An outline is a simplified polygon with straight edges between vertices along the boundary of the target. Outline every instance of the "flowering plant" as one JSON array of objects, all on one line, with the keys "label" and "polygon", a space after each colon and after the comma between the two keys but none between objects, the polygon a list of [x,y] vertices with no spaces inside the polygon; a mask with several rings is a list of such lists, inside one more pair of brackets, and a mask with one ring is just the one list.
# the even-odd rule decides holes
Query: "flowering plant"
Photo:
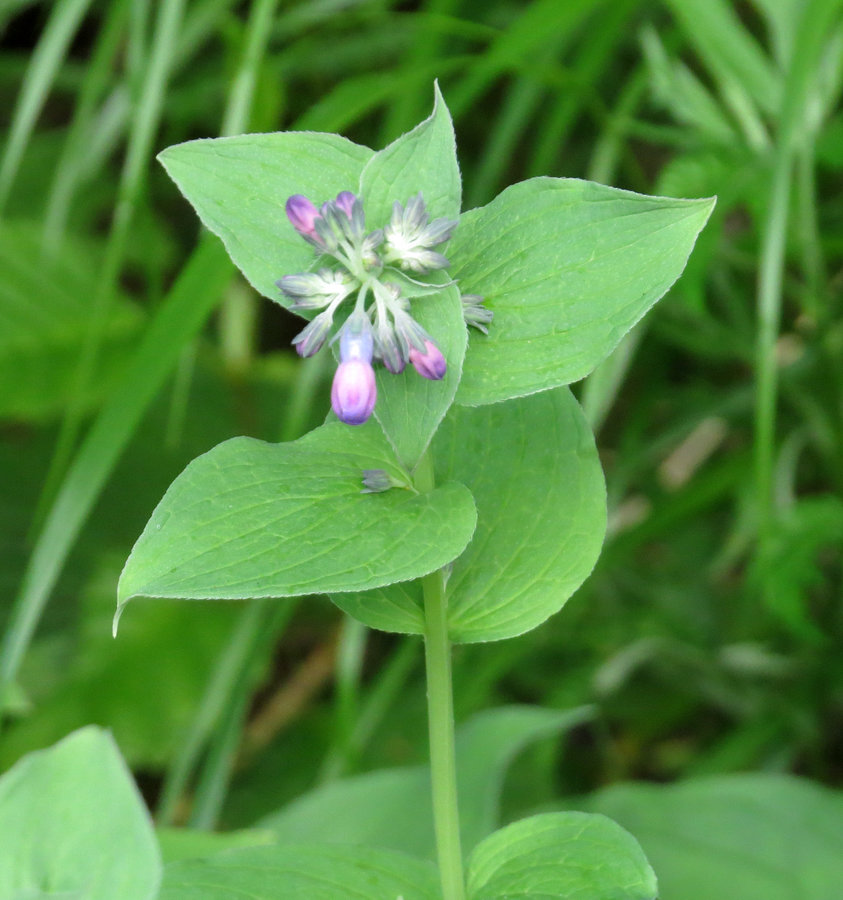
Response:
[{"label": "flowering plant", "polygon": [[338,896],[315,889],[329,875],[352,896],[489,900],[506,896],[655,898],[655,876],[632,838],[608,820],[579,813],[547,814],[520,821],[463,849],[457,801],[450,660],[451,643],[506,639],[535,627],[559,609],[589,574],[600,551],[606,524],[605,491],[593,435],[567,384],[587,376],[679,276],[713,202],[647,197],[572,179],[538,178],[513,186],[483,208],[461,213],[461,185],[451,118],[438,90],[432,116],[379,153],[329,134],[283,133],[195,141],[165,150],[161,161],[209,229],[220,237],[248,281],[265,296],[311,318],[293,343],[304,357],[335,339],[339,358],[330,401],[337,417],[294,442],[276,445],[235,437],[193,461],[167,491],[128,559],[120,581],[118,614],[133,596],[243,599],[326,594],[344,611],[372,628],[423,635],[427,670],[432,789],[438,868],[379,848],[301,846],[280,865],[277,852],[250,851],[240,888],[271,872],[277,895]]}]

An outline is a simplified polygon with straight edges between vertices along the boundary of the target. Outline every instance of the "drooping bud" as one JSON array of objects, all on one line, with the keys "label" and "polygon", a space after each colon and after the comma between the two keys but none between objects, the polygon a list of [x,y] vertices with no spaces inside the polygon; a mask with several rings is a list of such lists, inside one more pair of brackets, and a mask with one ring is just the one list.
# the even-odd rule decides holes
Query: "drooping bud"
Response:
[{"label": "drooping bud", "polygon": [[463,294],[461,298],[463,307],[464,319],[467,325],[471,326],[476,328],[485,334],[488,334],[488,326],[491,322],[493,318],[493,311],[484,306],[484,299],[481,295],[467,294]]},{"label": "drooping bud", "polygon": [[339,419],[348,425],[361,425],[369,419],[375,406],[377,391],[374,371],[369,361],[357,357],[341,362],[336,371],[333,381],[331,395],[332,408]]},{"label": "drooping bud", "polygon": [[418,373],[429,380],[441,380],[447,372],[447,362],[436,344],[428,338],[425,342],[425,352],[419,351],[415,346],[411,346],[408,357]]},{"label": "drooping bud", "polygon": [[382,469],[368,469],[363,471],[363,487],[360,493],[378,493],[386,491],[397,485],[386,471]]},{"label": "drooping bud", "polygon": [[316,223],[320,216],[319,210],[308,198],[302,195],[293,195],[288,198],[285,208],[288,218],[295,229],[305,237],[312,241],[316,240],[315,227]]},{"label": "drooping bud", "polygon": [[327,310],[315,317],[292,341],[298,354],[304,358],[310,357],[319,351],[324,344],[330,332],[332,324],[332,314]]}]

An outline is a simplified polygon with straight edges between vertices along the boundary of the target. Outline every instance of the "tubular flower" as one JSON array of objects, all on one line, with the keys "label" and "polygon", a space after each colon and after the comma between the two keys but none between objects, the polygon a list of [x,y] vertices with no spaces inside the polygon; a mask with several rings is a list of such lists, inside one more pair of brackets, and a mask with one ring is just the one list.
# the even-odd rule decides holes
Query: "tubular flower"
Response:
[{"label": "tubular flower", "polygon": [[[441,380],[447,372],[447,361],[436,341],[412,316],[410,299],[402,295],[400,284],[428,284],[401,274],[401,270],[420,277],[449,266],[448,259],[435,248],[450,239],[458,221],[442,218],[431,220],[420,192],[403,204],[395,202],[389,222],[381,229],[367,231],[362,200],[347,190],[318,206],[304,195],[293,195],[286,201],[286,213],[293,228],[314,247],[320,267],[315,271],[286,275],[275,282],[294,311],[319,311],[292,342],[303,358],[317,353],[334,332],[339,341],[339,363],[333,382],[331,395],[334,412],[346,424],[357,425],[369,420],[378,395],[372,361],[381,362],[390,373],[401,374],[409,362],[426,379]],[[481,297],[463,296],[464,320],[485,332],[493,314],[482,306]],[[350,297],[354,297],[353,306],[335,330],[334,319]],[[422,295],[413,302],[424,302]]]}]

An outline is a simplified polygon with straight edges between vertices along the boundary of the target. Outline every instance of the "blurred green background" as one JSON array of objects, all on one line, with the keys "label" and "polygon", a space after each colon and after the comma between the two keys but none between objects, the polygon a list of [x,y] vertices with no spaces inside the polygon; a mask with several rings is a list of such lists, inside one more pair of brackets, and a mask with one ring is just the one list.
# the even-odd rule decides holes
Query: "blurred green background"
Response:
[{"label": "blurred green background", "polygon": [[[540,174],[586,178],[641,192],[720,199],[682,278],[649,318],[577,392],[596,431],[609,485],[610,534],[597,571],[566,608],[540,629],[508,642],[455,648],[457,719],[513,702],[562,709],[593,702],[597,709],[565,734],[533,741],[510,768],[501,793],[504,819],[632,779],[663,782],[744,772],[795,774],[834,788],[843,784],[843,308],[843,34],[840,3],[793,0],[488,0],[249,2],[226,0],[0,2],[0,693],[5,721],[0,741],[0,770],[88,722],[110,727],[160,822],[243,828],[312,787],[367,770],[425,761],[426,741],[421,647],[415,642],[349,624],[322,598],[253,605],[144,601],[131,606],[114,641],[111,624],[120,567],[164,489],[190,459],[233,434],[290,440],[321,421],[327,406],[327,371],[318,359],[301,363],[289,347],[297,319],[251,292],[153,158],[169,143],[227,133],[281,130],[337,131],[378,149],[429,114],[436,77],[454,116],[467,208],[484,204],[510,183]],[[594,801],[624,822],[624,796],[608,793]],[[799,804],[778,798],[774,818]]]}]

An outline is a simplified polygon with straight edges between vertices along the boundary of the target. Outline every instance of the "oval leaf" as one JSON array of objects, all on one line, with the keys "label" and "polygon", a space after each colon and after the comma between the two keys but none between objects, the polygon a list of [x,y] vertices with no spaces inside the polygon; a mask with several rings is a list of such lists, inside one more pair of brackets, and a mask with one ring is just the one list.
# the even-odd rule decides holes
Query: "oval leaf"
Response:
[{"label": "oval leaf", "polygon": [[657,893],[656,878],[641,849],[632,836],[605,816],[570,812],[538,815],[507,826],[483,841],[471,855],[468,878],[468,900],[504,900],[515,896],[527,900],[655,900]]},{"label": "oval leaf", "polygon": [[[606,526],[606,505],[603,475],[593,437],[577,402],[566,388],[477,409],[453,407],[432,442],[438,481],[458,480],[470,488],[478,508],[477,532],[465,552],[454,563],[446,586],[451,639],[456,642],[496,640],[516,636],[538,625],[559,610],[590,573],[600,553]],[[346,594],[332,598],[342,609],[374,628],[413,633],[423,632],[423,603],[418,581],[358,594]]]},{"label": "oval leaf", "polygon": [[588,808],[614,817],[634,834],[659,872],[661,900],[791,900],[828,900],[839,895],[843,874],[843,793],[797,777],[768,773],[753,773],[699,778],[673,785],[617,784],[588,797]]},{"label": "oval leaf", "polygon": [[334,900],[341,898],[354,900],[435,900],[440,897],[435,869],[432,864],[390,851],[365,847],[302,845],[288,845],[229,852],[206,860],[178,863],[167,867],[163,886],[158,900],[271,900]]},{"label": "oval leaf", "polygon": [[332,198],[342,190],[353,190],[372,151],[333,134],[291,132],[248,135],[191,141],[167,148],[158,157],[170,176],[195,209],[204,225],[221,239],[232,259],[252,286],[264,296],[287,307],[289,303],[274,283],[282,276],[306,271],[314,262],[313,250],[292,227],[286,216],[285,205],[287,198],[294,194],[304,194],[318,203]]},{"label": "oval leaf", "polygon": [[118,611],[131,597],[139,595],[195,599],[275,597],[357,589],[414,577],[441,567],[463,550],[475,528],[476,516],[472,497],[466,487],[451,482],[426,495],[398,487],[379,494],[361,494],[363,470],[381,469],[398,482],[408,481],[376,423],[355,429],[333,422],[290,444],[269,444],[249,438],[236,438],[225,442],[193,461],[168,489],[135,546],[120,577]]},{"label": "oval leaf", "polygon": [[461,179],[456,154],[455,138],[451,116],[436,84],[434,108],[430,117],[383,149],[373,155],[366,165],[360,180],[360,193],[364,201],[367,219],[373,227],[380,227],[388,222],[395,200],[403,204],[411,197],[421,191],[431,218],[446,217],[457,219],[461,206]]},{"label": "oval leaf", "polygon": [[49,749],[30,754],[0,778],[0,898],[57,896],[90,900],[154,900],[161,877],[160,856],[150,818],[130,774],[110,735],[95,727],[84,727]]},{"label": "oval leaf", "polygon": [[449,245],[450,271],[464,293],[480,294],[495,316],[488,335],[473,334],[456,402],[480,406],[581,380],[616,347],[620,340],[677,279],[713,206],[714,200],[680,200],[645,196],[574,179],[537,178],[509,187],[487,206],[464,213]]},{"label": "oval leaf", "polygon": [[[378,770],[337,780],[319,786],[261,820],[260,829],[271,829],[280,843],[312,840],[333,843],[367,843],[433,859],[435,855],[434,825],[429,797],[431,789],[429,767],[425,765]],[[507,769],[515,756],[530,743],[575,727],[590,718],[592,711],[588,706],[561,711],[526,706],[509,706],[480,712],[458,727],[456,738],[456,758],[462,847],[468,850],[493,831],[499,820],[499,801]]]}]

